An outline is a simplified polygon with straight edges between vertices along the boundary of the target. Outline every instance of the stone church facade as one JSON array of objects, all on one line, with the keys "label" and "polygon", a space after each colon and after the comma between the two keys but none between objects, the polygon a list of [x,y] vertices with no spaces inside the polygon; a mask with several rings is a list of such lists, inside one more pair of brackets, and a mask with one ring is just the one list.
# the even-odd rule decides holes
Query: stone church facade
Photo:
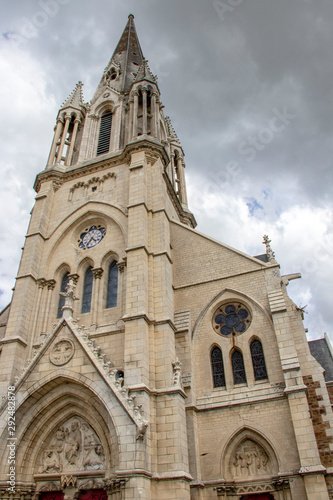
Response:
[{"label": "stone church facade", "polygon": [[80,81],[59,111],[47,166],[35,179],[36,196],[11,304],[1,315],[1,455],[0,487],[2,499],[75,500],[169,500],[225,500],[326,500],[332,497],[332,412],[322,368],[310,353],[300,311],[287,295],[287,284],[300,275],[281,275],[267,236],[265,255],[250,257],[195,230],[195,220],[187,205],[183,149],[168,117],[164,116],[158,84],[142,54],[132,14],[90,104],[83,103]]}]

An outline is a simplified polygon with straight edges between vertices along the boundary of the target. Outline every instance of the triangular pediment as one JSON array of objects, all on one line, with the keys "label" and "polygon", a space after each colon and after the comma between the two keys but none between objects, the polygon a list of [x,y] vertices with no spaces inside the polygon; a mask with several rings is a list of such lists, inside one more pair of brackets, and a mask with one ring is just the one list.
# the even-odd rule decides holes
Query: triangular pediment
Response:
[{"label": "triangular pediment", "polygon": [[62,318],[54,327],[52,331],[39,345],[32,360],[28,360],[27,366],[22,368],[22,374],[15,383],[15,391],[27,394],[32,392],[37,376],[41,379],[47,374],[63,376],[64,372],[72,372],[76,374],[84,373],[92,379],[96,380],[96,373],[100,382],[104,382],[119,404],[137,427],[137,439],[142,439],[149,423],[144,420],[140,412],[140,408],[135,401],[135,396],[130,394],[127,388],[123,384],[123,380],[118,374],[117,370],[113,368],[112,361],[108,360],[94,340],[89,337],[89,332],[76,321],[71,318]]}]

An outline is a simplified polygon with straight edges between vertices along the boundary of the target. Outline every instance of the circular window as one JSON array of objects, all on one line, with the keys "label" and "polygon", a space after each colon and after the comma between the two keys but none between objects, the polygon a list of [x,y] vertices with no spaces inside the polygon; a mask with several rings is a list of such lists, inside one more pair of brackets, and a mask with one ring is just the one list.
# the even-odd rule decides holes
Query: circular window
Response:
[{"label": "circular window", "polygon": [[247,307],[242,304],[238,302],[230,302],[219,307],[215,312],[213,318],[213,327],[215,331],[223,336],[234,336],[239,335],[243,333],[247,330],[251,323],[251,316],[250,312]]}]

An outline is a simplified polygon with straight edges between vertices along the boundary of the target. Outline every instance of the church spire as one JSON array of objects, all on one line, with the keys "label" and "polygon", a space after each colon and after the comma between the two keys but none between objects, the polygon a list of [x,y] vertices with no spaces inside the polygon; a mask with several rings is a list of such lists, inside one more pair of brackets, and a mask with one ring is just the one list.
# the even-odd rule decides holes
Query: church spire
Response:
[{"label": "church spire", "polygon": [[103,76],[99,84],[93,100],[97,98],[106,87],[109,87],[119,92],[128,93],[143,62],[144,58],[134,23],[134,17],[131,13],[128,18],[128,21],[112,56],[104,71]]}]

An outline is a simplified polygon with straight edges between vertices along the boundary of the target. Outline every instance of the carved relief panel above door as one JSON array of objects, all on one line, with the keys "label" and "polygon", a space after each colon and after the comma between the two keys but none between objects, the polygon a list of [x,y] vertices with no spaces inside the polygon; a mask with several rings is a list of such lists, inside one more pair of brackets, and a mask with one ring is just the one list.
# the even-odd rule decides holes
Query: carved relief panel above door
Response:
[{"label": "carved relief panel above door", "polygon": [[77,471],[101,470],[105,469],[105,459],[103,447],[94,429],[81,417],[72,417],[51,433],[42,449],[39,473],[57,473]]}]

